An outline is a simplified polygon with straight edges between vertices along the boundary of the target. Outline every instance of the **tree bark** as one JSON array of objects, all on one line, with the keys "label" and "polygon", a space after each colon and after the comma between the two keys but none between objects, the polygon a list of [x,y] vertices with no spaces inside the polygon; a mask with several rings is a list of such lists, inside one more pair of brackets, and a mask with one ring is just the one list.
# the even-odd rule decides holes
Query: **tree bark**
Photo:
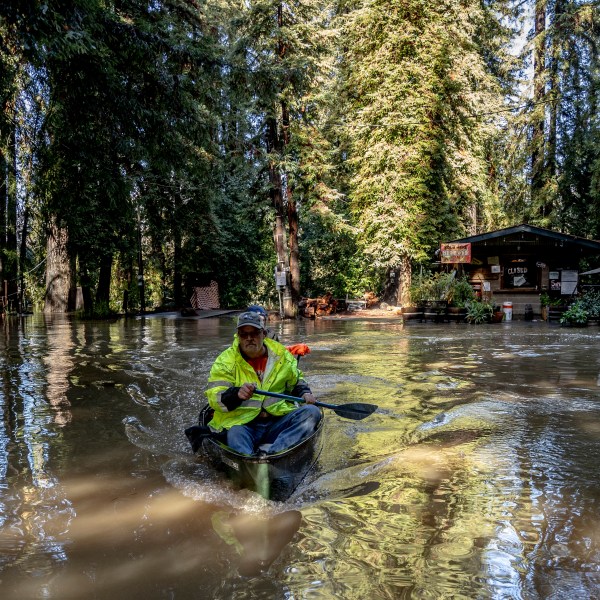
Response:
[{"label": "tree bark", "polygon": [[29,215],[30,213],[27,200],[26,198],[24,210],[19,255],[19,285],[18,308],[19,313],[25,312],[24,300],[25,286],[25,269],[26,261],[27,243],[29,220]]},{"label": "tree bark", "polygon": [[146,309],[145,292],[144,269],[142,239],[142,233],[140,216],[138,212],[137,220],[138,254],[138,282],[137,280],[140,302],[140,314],[145,314]]},{"label": "tree bark", "polygon": [[[16,125],[11,125],[7,174],[8,178],[6,221],[6,247],[10,257],[6,262],[6,278],[8,282],[7,288],[9,301],[9,309],[16,310],[18,296],[18,276],[17,259],[18,255],[17,238],[17,150]],[[14,103],[11,108],[14,115]]]},{"label": "tree bark", "polygon": [[96,291],[96,305],[105,305],[108,309],[110,298],[110,289],[113,257],[111,253],[101,258],[98,283]]},{"label": "tree bark", "polygon": [[126,286],[123,292],[123,296],[122,307],[123,312],[127,317],[129,310],[129,291],[131,284],[133,280],[133,266],[129,263],[125,271],[125,278]]},{"label": "tree bark", "polygon": [[[276,272],[286,274],[284,286],[278,286],[282,297],[282,312],[284,318],[293,318],[297,316],[297,300],[299,296],[299,279],[297,225],[298,221],[296,209],[289,186],[284,191],[283,180],[278,161],[283,156],[286,146],[289,142],[289,115],[286,103],[282,101],[280,105],[282,117],[282,133],[279,133],[275,114],[267,118],[267,151],[269,155],[269,175],[271,187],[271,199],[275,211],[274,240],[277,259]],[[280,38],[278,42],[277,56],[282,61],[287,51],[287,44]],[[283,28],[283,9],[281,3],[277,7],[277,24],[279,28]],[[286,217],[289,234],[289,256],[286,241]],[[296,289],[294,293],[292,286]]]},{"label": "tree bark", "polygon": [[299,229],[299,222],[297,204],[293,196],[292,191],[288,185],[286,192],[288,197],[287,202],[288,232],[289,236],[288,240],[290,271],[290,286],[292,306],[295,317],[297,314],[297,308],[300,297],[300,273],[299,250],[299,241],[298,237]]},{"label": "tree bark", "polygon": [[7,248],[6,243],[6,234],[5,230],[2,226],[6,221],[7,191],[7,183],[8,179],[7,174],[7,167],[6,156],[0,147],[0,285],[4,286],[2,283],[6,276],[6,252]]},{"label": "tree bark", "polygon": [[552,40],[552,47],[550,71],[550,94],[551,98],[547,147],[546,172],[548,178],[552,179],[556,176],[557,164],[557,142],[558,110],[560,91],[559,69],[560,63],[562,18],[564,9],[563,0],[555,0],[554,21]]},{"label": "tree bark", "polygon": [[398,275],[399,271],[397,266],[388,268],[386,275],[386,278],[381,295],[381,300],[392,305],[397,305],[399,296],[399,280]]},{"label": "tree bark", "polygon": [[533,112],[531,165],[531,194],[533,205],[538,207],[538,213],[540,217],[546,217],[549,209],[542,197],[544,184],[544,146],[545,112],[544,108],[545,94],[546,24],[546,0],[536,0],[535,5],[534,55],[533,96],[534,103]]},{"label": "tree bark", "polygon": [[93,314],[94,304],[91,283],[91,279],[89,275],[86,270],[82,270],[80,274],[83,302],[83,308],[86,314],[90,315]]},{"label": "tree bark", "polygon": [[281,146],[277,130],[277,123],[275,117],[270,117],[267,122],[267,147],[270,155],[269,174],[272,204],[275,210],[274,241],[277,260],[277,271],[287,273],[285,286],[281,286],[282,297],[282,309],[284,318],[294,318],[296,313],[292,298],[290,283],[290,266],[287,251],[285,222],[286,218],[282,179],[279,167],[275,162],[275,158]]},{"label": "tree bark", "polygon": [[69,297],[72,286],[73,276],[68,248],[68,234],[66,228],[59,227],[53,218],[48,233],[46,259],[46,283],[44,313],[66,313],[69,309]]},{"label": "tree bark", "polygon": [[[182,241],[181,230],[180,230],[178,217],[182,206],[182,202],[180,193],[176,193],[174,199],[175,204],[174,209],[173,242],[174,246],[173,265],[173,298],[176,308],[180,309],[184,306],[183,295],[182,258],[183,260]],[[165,295],[163,292],[163,306],[165,303]]]},{"label": "tree bark", "polygon": [[407,306],[410,302],[410,288],[412,281],[412,275],[411,262],[408,256],[403,256],[399,265],[397,278],[398,280],[398,290],[397,303],[398,305]]}]

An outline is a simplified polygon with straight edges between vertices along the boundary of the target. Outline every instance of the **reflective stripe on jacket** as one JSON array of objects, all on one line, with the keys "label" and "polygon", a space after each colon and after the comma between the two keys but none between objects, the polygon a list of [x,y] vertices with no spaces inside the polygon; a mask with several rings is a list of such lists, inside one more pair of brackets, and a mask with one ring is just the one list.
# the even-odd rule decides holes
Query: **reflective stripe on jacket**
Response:
[{"label": "reflective stripe on jacket", "polygon": [[302,381],[303,375],[298,367],[296,358],[281,344],[266,337],[264,343],[268,353],[268,358],[262,383],[250,364],[244,360],[239,349],[239,341],[236,334],[232,345],[218,356],[211,369],[205,394],[210,405],[215,410],[213,418],[208,424],[213,431],[221,431],[230,427],[247,423],[254,419],[263,409],[274,416],[282,416],[296,409],[296,405],[288,401],[266,396],[254,395],[231,412],[221,401],[221,394],[231,387],[238,387],[246,383],[255,383],[258,388],[279,393],[290,393],[298,383]]}]

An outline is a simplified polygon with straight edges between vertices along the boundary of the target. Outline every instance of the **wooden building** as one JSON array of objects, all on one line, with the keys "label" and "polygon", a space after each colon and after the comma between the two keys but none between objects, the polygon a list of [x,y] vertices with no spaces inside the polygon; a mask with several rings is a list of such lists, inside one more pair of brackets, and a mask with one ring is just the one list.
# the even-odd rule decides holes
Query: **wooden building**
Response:
[{"label": "wooden building", "polygon": [[513,313],[517,319],[525,314],[526,306],[530,305],[535,315],[540,315],[540,295],[545,291],[552,297],[571,297],[577,290],[580,263],[583,258],[591,259],[592,266],[600,262],[600,242],[566,234],[526,224],[516,226],[472,236],[441,244],[441,263],[451,264],[456,262],[468,277],[477,292],[484,298],[490,299],[496,304],[501,305],[505,302],[512,302]]}]

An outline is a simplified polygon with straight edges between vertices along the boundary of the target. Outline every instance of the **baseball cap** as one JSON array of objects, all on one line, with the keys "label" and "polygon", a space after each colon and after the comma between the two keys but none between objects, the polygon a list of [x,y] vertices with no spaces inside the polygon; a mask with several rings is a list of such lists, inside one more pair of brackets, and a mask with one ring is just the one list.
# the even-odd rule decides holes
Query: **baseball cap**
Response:
[{"label": "baseball cap", "polygon": [[254,327],[258,329],[264,329],[264,319],[261,315],[256,312],[245,312],[239,315],[237,323],[237,328],[244,326],[250,326]]},{"label": "baseball cap", "polygon": [[268,314],[265,308],[259,305],[254,304],[256,305],[249,305],[246,309],[247,312],[254,312],[259,314],[263,317],[268,317]]}]

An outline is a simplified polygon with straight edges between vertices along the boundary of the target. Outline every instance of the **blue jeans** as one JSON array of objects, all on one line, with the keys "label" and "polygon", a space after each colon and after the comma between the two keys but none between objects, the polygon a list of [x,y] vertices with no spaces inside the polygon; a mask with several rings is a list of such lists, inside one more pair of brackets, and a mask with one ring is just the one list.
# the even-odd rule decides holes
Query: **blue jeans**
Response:
[{"label": "blue jeans", "polygon": [[269,444],[268,453],[276,453],[296,444],[311,434],[315,429],[321,418],[321,411],[316,405],[306,404],[281,417],[256,418],[248,424],[232,426],[227,433],[227,445],[238,452],[250,455],[254,454],[260,446]]}]

